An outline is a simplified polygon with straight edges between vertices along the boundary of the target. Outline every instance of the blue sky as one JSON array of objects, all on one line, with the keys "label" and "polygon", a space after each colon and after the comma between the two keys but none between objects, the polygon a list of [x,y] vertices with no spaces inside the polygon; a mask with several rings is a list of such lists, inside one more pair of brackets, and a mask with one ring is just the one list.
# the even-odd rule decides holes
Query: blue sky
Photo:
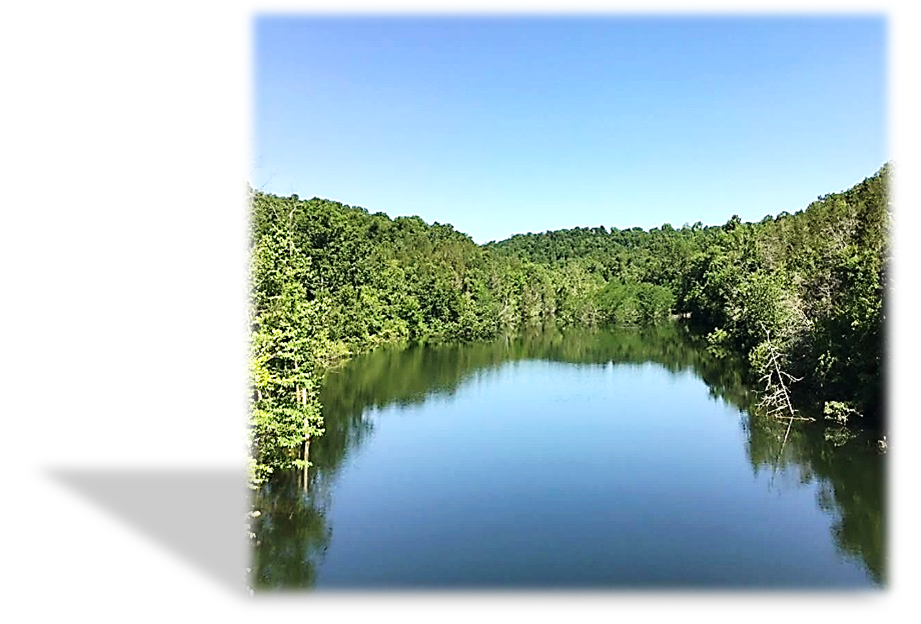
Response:
[{"label": "blue sky", "polygon": [[482,243],[521,233],[580,226],[651,227],[689,223],[723,224],[735,213],[747,221],[802,208],[821,194],[843,190],[875,172],[890,157],[886,141],[887,73],[885,17],[869,15],[852,17],[456,17],[325,17],[257,16],[254,21],[252,186],[277,194],[327,198],[393,215],[419,215],[428,222],[450,223]]}]

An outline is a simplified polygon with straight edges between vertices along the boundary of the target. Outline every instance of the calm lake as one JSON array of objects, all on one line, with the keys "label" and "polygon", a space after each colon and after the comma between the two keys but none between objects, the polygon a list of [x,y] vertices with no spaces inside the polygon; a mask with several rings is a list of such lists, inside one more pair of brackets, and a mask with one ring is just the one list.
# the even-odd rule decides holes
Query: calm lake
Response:
[{"label": "calm lake", "polygon": [[796,423],[782,449],[786,423],[749,414],[756,396],[742,383],[738,361],[711,356],[680,324],[645,330],[549,331],[482,344],[384,348],[354,359],[328,375],[322,392],[327,434],[310,445],[311,468],[305,490],[302,474],[284,475],[258,495],[253,580],[255,589],[365,588],[625,588],[879,588],[885,584],[884,455],[878,455],[869,436],[852,436],[822,423]]}]

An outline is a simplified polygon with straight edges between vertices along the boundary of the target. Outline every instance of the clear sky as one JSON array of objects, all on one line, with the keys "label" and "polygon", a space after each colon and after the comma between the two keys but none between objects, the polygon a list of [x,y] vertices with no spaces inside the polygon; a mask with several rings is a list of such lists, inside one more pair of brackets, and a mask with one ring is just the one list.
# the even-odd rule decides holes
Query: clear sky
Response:
[{"label": "clear sky", "polygon": [[651,227],[689,223],[724,224],[734,213],[747,221],[804,208],[819,195],[843,190],[872,174],[890,158],[886,140],[887,42],[885,17],[871,15],[844,17],[605,17],[315,17],[257,16],[254,21],[252,186],[277,194],[327,198],[391,215],[418,215],[428,222],[450,223],[481,243],[521,233],[580,226]]}]

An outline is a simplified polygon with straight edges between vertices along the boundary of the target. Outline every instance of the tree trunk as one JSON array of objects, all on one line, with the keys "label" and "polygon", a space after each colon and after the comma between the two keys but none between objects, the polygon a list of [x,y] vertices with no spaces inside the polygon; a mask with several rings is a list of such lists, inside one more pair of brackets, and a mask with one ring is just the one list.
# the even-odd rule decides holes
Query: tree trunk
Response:
[{"label": "tree trunk", "polygon": [[308,464],[310,439],[309,441],[309,437],[304,443],[303,457],[305,464],[303,471],[303,486],[305,491],[307,491],[309,482],[309,471]]}]

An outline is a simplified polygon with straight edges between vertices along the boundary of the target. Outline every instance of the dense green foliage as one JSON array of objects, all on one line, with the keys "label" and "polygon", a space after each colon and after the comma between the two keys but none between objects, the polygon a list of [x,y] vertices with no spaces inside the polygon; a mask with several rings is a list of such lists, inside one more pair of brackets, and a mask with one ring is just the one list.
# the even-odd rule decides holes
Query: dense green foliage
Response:
[{"label": "dense green foliage", "polygon": [[[747,355],[756,379],[766,372],[768,341],[782,356],[785,371],[804,380],[793,388],[801,402],[840,404],[843,408],[879,421],[883,414],[883,353],[884,325],[883,296],[886,286],[890,213],[888,186],[891,168],[887,163],[878,173],[845,192],[822,196],[802,211],[766,217],[757,223],[745,223],[735,216],[722,226],[686,225],[677,231],[668,224],[650,231],[585,228],[516,236],[488,246],[508,256],[540,262],[551,268],[579,262],[609,281],[598,300],[609,321],[639,321],[661,317],[666,306],[688,314],[709,333],[715,351],[738,350]],[[663,289],[654,294],[649,285]]]},{"label": "dense green foliage", "polygon": [[[366,210],[320,199],[305,201],[252,192],[254,247],[266,236],[284,239],[304,266],[295,277],[307,300],[323,307],[328,339],[350,353],[385,343],[409,340],[466,340],[491,338],[506,330],[516,330],[553,321],[561,325],[594,325],[616,317],[616,310],[607,308],[602,292],[612,279],[593,261],[576,260],[554,265],[519,258],[489,246],[480,246],[448,224],[426,225],[418,216],[392,219],[382,213],[369,214]],[[670,300],[668,294],[643,286],[629,273],[617,274],[643,313],[635,320],[665,318]],[[282,247],[271,247],[277,255]]]},{"label": "dense green foliage", "polygon": [[748,360],[753,380],[766,372],[768,344],[779,353],[785,371],[804,380],[793,388],[801,404],[827,405],[837,413],[860,414],[880,420],[883,400],[883,293],[886,286],[889,216],[888,184],[889,166],[846,192],[823,196],[802,211],[747,223],[734,216],[723,226],[686,225],[677,230],[668,224],[652,229],[583,228],[517,236],[481,247],[448,224],[427,224],[418,217],[391,217],[321,199],[282,198],[253,190],[251,246],[252,403],[250,428],[253,486],[263,482],[274,469],[304,465],[300,450],[304,440],[321,433],[323,424],[317,393],[317,380],[331,362],[382,344],[412,341],[460,341],[483,340],[551,322],[562,327],[604,324],[637,325],[666,322],[670,316],[687,315],[708,332],[713,354],[743,353]]}]

